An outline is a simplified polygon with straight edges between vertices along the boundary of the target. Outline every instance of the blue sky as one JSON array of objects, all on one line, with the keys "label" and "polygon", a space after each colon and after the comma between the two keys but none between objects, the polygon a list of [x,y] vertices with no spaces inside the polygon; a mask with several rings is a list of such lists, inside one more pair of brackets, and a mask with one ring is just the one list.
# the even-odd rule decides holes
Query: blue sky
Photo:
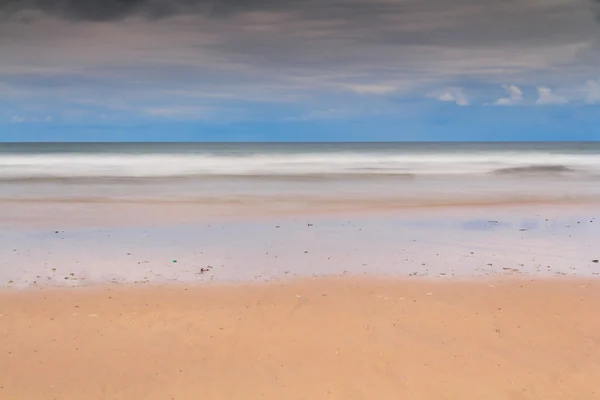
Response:
[{"label": "blue sky", "polygon": [[589,0],[517,0],[512,1],[470,0],[333,0],[326,2],[311,0],[220,0],[78,0],[0,0],[0,141],[262,141],[527,140],[600,140],[600,2]]}]

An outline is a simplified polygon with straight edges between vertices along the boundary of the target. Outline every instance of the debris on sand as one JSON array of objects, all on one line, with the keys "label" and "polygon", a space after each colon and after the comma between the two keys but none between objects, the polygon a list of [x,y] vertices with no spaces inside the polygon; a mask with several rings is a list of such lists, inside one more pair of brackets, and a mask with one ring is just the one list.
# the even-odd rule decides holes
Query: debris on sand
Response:
[{"label": "debris on sand", "polygon": [[203,266],[200,270],[200,274],[202,274],[206,272],[209,272],[213,267],[209,265],[210,266],[204,267]]}]

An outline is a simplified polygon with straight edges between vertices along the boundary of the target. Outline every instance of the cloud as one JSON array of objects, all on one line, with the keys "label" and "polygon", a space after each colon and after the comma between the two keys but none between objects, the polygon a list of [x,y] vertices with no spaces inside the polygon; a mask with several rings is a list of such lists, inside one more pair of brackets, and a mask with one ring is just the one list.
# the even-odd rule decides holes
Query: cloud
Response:
[{"label": "cloud", "polygon": [[14,115],[14,116],[10,118],[9,122],[12,124],[19,124],[29,122],[44,122],[48,123],[53,121],[53,119],[51,116],[26,118],[22,116],[18,115]]},{"label": "cloud", "polygon": [[41,11],[45,13],[67,19],[90,21],[102,21],[119,20],[134,15],[140,15],[155,18],[160,18],[179,13],[189,11],[195,7],[203,6],[207,9],[216,9],[222,4],[227,7],[226,3],[233,4],[237,1],[221,1],[163,0],[27,0],[2,0],[0,7],[4,8],[6,13],[16,13],[20,11]]},{"label": "cloud", "polygon": [[523,103],[524,99],[522,90],[518,86],[512,85],[503,85],[503,87],[508,93],[509,97],[500,98],[494,103],[497,105],[517,105]]},{"label": "cloud", "polygon": [[593,104],[600,103],[600,80],[588,80],[585,85],[584,89],[586,93],[585,101],[589,104]]},{"label": "cloud", "polygon": [[[468,87],[494,87],[509,81],[520,87],[558,87],[579,85],[596,72],[600,61],[600,26],[587,0],[523,0],[482,2],[478,0],[330,0],[0,0],[0,96],[18,108],[11,112],[28,115],[24,110],[32,103],[53,115],[57,108],[91,107],[94,115],[128,112],[150,117],[149,108],[179,107],[232,109],[250,108],[249,104],[295,104],[291,109],[346,109],[366,101],[395,100],[391,97],[411,97],[459,84]],[[472,102],[460,92],[437,93],[438,99],[464,105]],[[514,104],[524,101],[510,95],[498,104]],[[208,113],[211,119],[224,113]],[[487,92],[477,98],[492,96]]]},{"label": "cloud", "polygon": [[535,104],[542,105],[556,105],[565,104],[569,102],[569,101],[566,97],[555,94],[550,88],[546,87],[537,87],[538,94],[538,98]]},{"label": "cloud", "polygon": [[408,6],[404,0],[375,0],[367,3],[357,0],[333,1],[326,6],[319,0],[163,0],[0,0],[0,9],[9,14],[14,14],[24,11],[40,11],[46,14],[69,20],[102,22],[122,20],[131,17],[139,17],[155,20],[183,14],[192,14],[205,15],[215,18],[222,18],[245,12],[261,12],[284,11],[317,13],[323,9],[335,17],[346,17],[354,15],[360,15],[364,16],[375,13],[397,13],[402,11]]},{"label": "cloud", "polygon": [[348,90],[359,94],[363,94],[380,95],[392,93],[398,89],[394,85],[378,84],[343,84],[342,87]]},{"label": "cloud", "polygon": [[469,100],[463,92],[461,88],[452,88],[444,91],[440,94],[435,97],[442,102],[452,102],[458,104],[456,105],[465,106],[469,105]]},{"label": "cloud", "polygon": [[595,9],[596,13],[596,17],[600,22],[600,0],[591,0],[592,4],[592,7]]}]

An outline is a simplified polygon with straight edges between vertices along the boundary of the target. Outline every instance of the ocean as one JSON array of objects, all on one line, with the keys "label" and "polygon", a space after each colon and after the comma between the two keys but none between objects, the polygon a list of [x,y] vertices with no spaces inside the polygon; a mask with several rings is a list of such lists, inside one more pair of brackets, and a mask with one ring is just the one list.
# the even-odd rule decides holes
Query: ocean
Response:
[{"label": "ocean", "polygon": [[[0,286],[25,287],[32,285],[83,285],[108,282],[149,283],[216,281],[250,281],[287,277],[370,273],[388,275],[434,277],[469,277],[518,271],[523,274],[585,276],[596,274],[598,224],[595,203],[600,205],[600,143],[419,144],[415,143],[230,144],[169,143],[77,144],[0,144]],[[205,266],[216,267],[203,274]]]},{"label": "ocean", "polygon": [[237,205],[252,202],[265,205],[286,202],[307,206],[314,205],[332,208],[350,205],[379,206],[452,205],[527,202],[563,202],[596,201],[600,199],[600,143],[2,143],[0,147],[0,202],[38,201],[43,202],[184,202],[188,204],[226,204]]}]

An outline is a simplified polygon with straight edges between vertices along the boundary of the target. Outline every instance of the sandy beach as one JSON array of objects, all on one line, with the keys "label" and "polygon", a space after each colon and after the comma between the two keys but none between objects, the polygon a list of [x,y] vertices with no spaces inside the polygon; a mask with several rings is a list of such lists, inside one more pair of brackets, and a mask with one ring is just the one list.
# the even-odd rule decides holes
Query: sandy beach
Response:
[{"label": "sandy beach", "polygon": [[45,289],[0,292],[0,398],[9,399],[319,399],[592,399],[600,396],[600,319],[600,283],[592,280],[537,280],[527,279],[445,283],[419,280],[380,280],[368,278],[320,278],[277,283],[232,285],[135,288],[128,286],[99,287],[92,289]]},{"label": "sandy beach", "polygon": [[114,215],[89,213],[90,220],[75,219],[72,214],[48,214],[53,219],[32,224],[19,216],[0,227],[0,280],[0,399],[64,399],[486,399],[551,400],[592,399],[600,396],[600,289],[597,242],[599,228],[594,207],[521,206],[517,207],[480,207],[362,212],[351,214],[315,214],[179,220],[163,213],[148,214],[145,225],[116,220]]},{"label": "sandy beach", "polygon": [[597,243],[596,207],[521,206],[517,207],[472,207],[331,214],[318,213],[179,220],[157,210],[143,224],[117,220],[114,214],[89,213],[86,221],[69,214],[48,214],[50,220],[34,223],[17,215],[0,230],[0,398],[12,399],[410,399],[594,399],[600,394],[600,288]]},{"label": "sandy beach", "polygon": [[295,147],[248,156],[217,149],[210,153],[173,153],[149,146],[151,153],[126,153],[115,144],[107,154],[83,146],[65,154],[46,150],[5,155],[4,180],[0,182],[0,400],[141,399],[239,399],[574,400],[600,399],[600,251],[600,213],[595,154],[563,155],[564,168],[545,164],[557,155],[554,146],[534,157],[509,150],[464,150],[459,156],[447,149],[434,154],[341,148],[324,155],[298,153]]},{"label": "sandy beach", "polygon": [[600,400],[600,0],[371,0],[0,0],[0,400]]}]

